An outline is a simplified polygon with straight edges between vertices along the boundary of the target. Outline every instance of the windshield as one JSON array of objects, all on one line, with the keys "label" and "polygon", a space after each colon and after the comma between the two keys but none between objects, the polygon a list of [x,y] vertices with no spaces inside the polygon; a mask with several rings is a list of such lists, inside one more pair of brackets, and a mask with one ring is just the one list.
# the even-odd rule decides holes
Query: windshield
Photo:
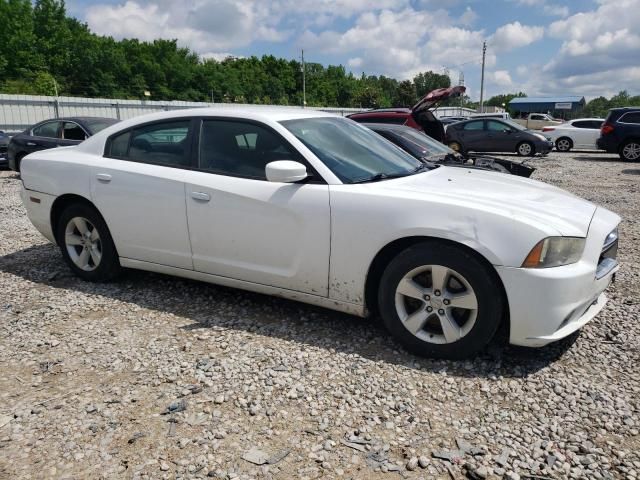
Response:
[{"label": "windshield", "polygon": [[100,131],[118,122],[118,120],[112,119],[99,119],[97,120],[85,121],[86,125],[90,131],[91,134],[94,135]]},{"label": "windshield", "polygon": [[344,183],[353,183],[409,175],[418,171],[422,163],[369,129],[345,118],[319,117],[284,121],[280,122],[308,148]]},{"label": "windshield", "polygon": [[455,153],[452,149],[426,135],[417,130],[410,128],[394,130],[391,131],[402,141],[402,145],[407,147],[408,150],[415,156],[423,158],[446,155]]}]

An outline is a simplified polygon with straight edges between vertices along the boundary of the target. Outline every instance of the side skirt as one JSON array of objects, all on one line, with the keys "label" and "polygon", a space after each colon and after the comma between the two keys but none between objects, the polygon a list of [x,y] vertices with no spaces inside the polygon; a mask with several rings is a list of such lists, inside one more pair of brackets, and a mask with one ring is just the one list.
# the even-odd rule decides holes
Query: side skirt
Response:
[{"label": "side skirt", "polygon": [[365,307],[354,303],[339,301],[328,298],[281,288],[220,276],[153,263],[120,257],[120,263],[122,267],[142,270],[186,278],[259,293],[288,299],[350,314],[361,317],[366,317]]}]

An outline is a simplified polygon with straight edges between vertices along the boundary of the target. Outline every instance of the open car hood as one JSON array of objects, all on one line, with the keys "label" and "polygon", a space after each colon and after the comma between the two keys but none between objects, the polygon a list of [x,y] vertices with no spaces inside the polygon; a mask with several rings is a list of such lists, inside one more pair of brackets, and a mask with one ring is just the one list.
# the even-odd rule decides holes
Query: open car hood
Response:
[{"label": "open car hood", "polygon": [[466,86],[453,86],[455,87],[442,88],[431,91],[421,99],[412,107],[412,111],[414,114],[428,110],[435,106],[439,103],[449,98],[454,98],[462,95],[466,90]]}]

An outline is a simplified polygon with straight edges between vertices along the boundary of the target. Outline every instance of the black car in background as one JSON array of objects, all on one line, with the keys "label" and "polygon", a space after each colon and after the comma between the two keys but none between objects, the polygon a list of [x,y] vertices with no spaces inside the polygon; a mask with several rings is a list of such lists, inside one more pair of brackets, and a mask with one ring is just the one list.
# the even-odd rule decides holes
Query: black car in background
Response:
[{"label": "black car in background", "polygon": [[475,118],[449,125],[446,131],[446,144],[452,149],[466,155],[469,151],[480,152],[514,152],[522,156],[532,156],[536,154],[547,154],[553,147],[553,143],[541,134],[527,129],[517,123],[502,119],[486,118]]},{"label": "black car in background", "polygon": [[607,117],[601,127],[600,136],[597,141],[598,148],[604,150],[609,153],[617,153],[622,160],[633,161],[640,161],[640,107],[625,107],[623,108],[615,108],[610,110]]},{"label": "black car in background", "polygon": [[13,170],[20,172],[20,162],[25,155],[37,151],[56,147],[76,145],[103,129],[119,121],[115,119],[95,117],[70,117],[43,121],[12,137],[8,146],[8,155],[9,167]]},{"label": "black car in background", "polygon": [[535,168],[514,161],[482,156],[474,156],[467,158],[421,132],[413,128],[401,125],[374,123],[362,123],[369,128],[401,148],[419,160],[436,164],[469,168],[476,168],[514,174],[523,177],[529,177],[534,172]]},{"label": "black car in background", "polygon": [[8,166],[8,157],[7,153],[8,149],[8,145],[10,140],[10,136],[5,132],[0,130],[0,167],[4,168],[4,167]]}]

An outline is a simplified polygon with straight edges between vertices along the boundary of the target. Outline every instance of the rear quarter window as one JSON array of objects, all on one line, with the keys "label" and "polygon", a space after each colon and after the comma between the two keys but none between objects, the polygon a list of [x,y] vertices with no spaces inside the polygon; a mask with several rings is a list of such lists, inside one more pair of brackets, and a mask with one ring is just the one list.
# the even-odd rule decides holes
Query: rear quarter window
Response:
[{"label": "rear quarter window", "polygon": [[627,112],[622,115],[618,120],[620,122],[625,123],[640,124],[640,111],[635,111],[637,112]]}]

